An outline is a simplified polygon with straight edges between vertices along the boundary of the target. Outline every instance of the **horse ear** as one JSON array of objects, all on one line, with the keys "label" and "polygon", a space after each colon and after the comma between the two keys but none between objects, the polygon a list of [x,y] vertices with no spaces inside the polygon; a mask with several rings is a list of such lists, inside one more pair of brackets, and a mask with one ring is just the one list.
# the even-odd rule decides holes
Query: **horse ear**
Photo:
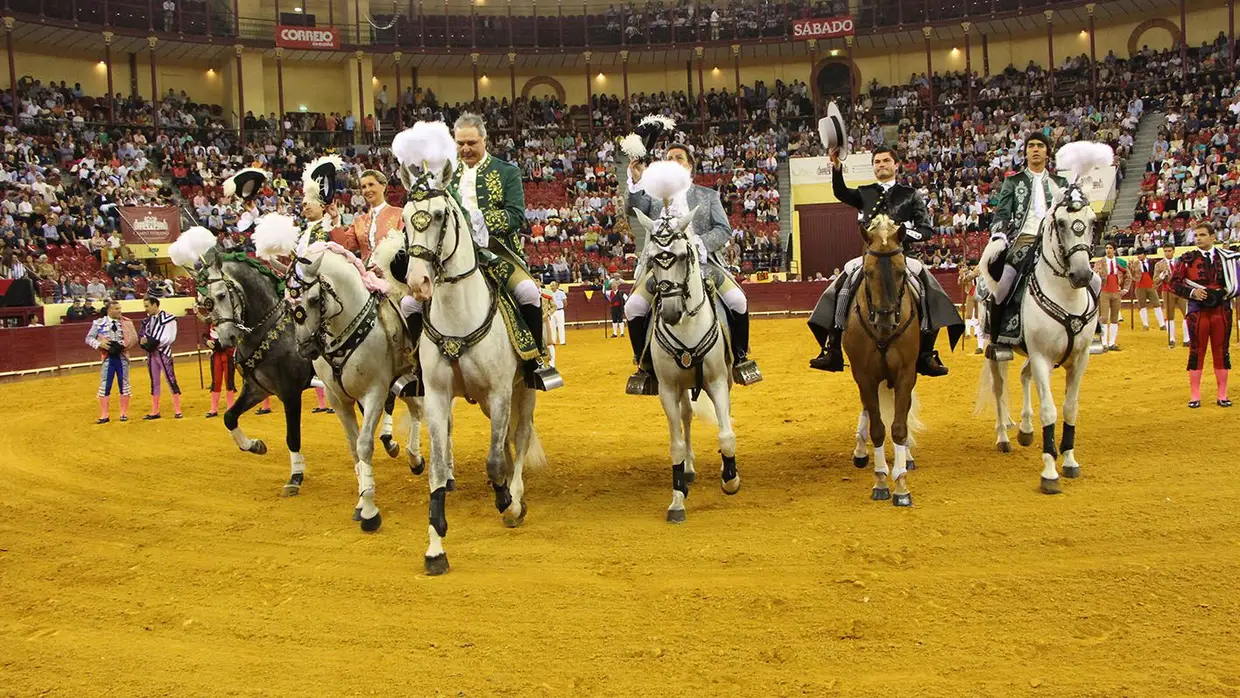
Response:
[{"label": "horse ear", "polygon": [[317,276],[326,254],[322,254],[316,258],[307,269],[307,276]]},{"label": "horse ear", "polygon": [[690,210],[687,214],[678,219],[677,224],[678,229],[682,232],[688,228],[695,217],[700,205]]},{"label": "horse ear", "polygon": [[634,209],[635,215],[639,222],[647,232],[652,232],[654,228],[654,223],[652,219],[639,209]]}]

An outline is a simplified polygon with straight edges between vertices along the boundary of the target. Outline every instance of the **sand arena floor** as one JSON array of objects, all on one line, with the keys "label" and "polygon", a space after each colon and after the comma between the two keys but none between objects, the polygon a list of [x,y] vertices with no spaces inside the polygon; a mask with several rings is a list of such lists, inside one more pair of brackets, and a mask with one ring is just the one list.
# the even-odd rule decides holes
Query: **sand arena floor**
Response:
[{"label": "sand arena floor", "polygon": [[[847,375],[809,372],[810,341],[802,319],[755,322],[754,343],[766,382],[734,392],[743,492],[726,498],[717,486],[714,434],[700,425],[694,433],[700,468],[684,526],[663,522],[671,490],[666,428],[657,400],[623,395],[628,341],[605,339],[601,329],[573,331],[558,360],[569,386],[540,400],[538,422],[551,466],[527,476],[529,518],[516,531],[503,528],[484,478],[484,421],[475,407],[457,404],[458,492],[449,496],[451,574],[433,580],[422,575],[427,509],[425,480],[379,452],[377,475],[383,529],[367,536],[350,520],[356,484],[335,417],[306,414],[307,484],[298,498],[278,497],[288,466],[280,415],[244,418],[246,430],[271,446],[266,458],[237,452],[219,420],[202,419],[209,396],[198,388],[195,364],[181,362],[187,419],[94,426],[93,374],[0,386],[6,418],[0,456],[0,695],[407,695],[1238,696],[1240,671],[1235,662],[1239,555],[1235,472],[1238,410],[1187,410],[1183,349],[1168,351],[1159,333],[1123,330],[1124,353],[1095,357],[1086,380],[1077,446],[1084,474],[1056,498],[1038,494],[1039,457],[1034,449],[995,453],[990,418],[971,416],[980,358],[959,353],[946,357],[953,375],[919,384],[926,422],[912,483],[916,507],[905,511],[868,499],[871,477],[850,464],[857,395]],[[134,392],[146,393],[147,376],[139,369]],[[147,397],[137,395],[133,413],[143,415]]]}]

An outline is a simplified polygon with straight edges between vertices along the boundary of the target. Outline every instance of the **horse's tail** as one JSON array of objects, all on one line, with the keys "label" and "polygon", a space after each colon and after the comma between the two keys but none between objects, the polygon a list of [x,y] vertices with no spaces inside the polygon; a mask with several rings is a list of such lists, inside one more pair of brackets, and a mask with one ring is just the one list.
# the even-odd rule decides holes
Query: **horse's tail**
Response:
[{"label": "horse's tail", "polygon": [[994,390],[994,370],[998,370],[1004,377],[1002,398],[1006,405],[1007,397],[1007,384],[1006,375],[1008,362],[996,362],[985,358],[978,383],[978,388],[975,400],[974,416],[979,416],[988,411],[996,409]]},{"label": "horse's tail", "polygon": [[989,270],[992,262],[997,256],[1005,253],[1007,246],[1003,240],[992,240],[985,248],[980,258],[978,265],[978,269],[981,277],[984,281],[992,296],[998,296],[1000,280],[992,277]]},{"label": "horse's tail", "polygon": [[[718,421],[714,403],[710,398],[707,392],[703,390],[700,394],[698,400],[692,402],[693,411],[696,417],[708,424],[714,426],[718,426]],[[731,420],[734,424],[735,420]]]},{"label": "horse's tail", "polygon": [[[910,408],[906,420],[908,433],[905,445],[911,447],[916,445],[916,434],[925,430],[925,425],[919,418],[919,400],[914,389],[910,397]],[[894,419],[895,411],[895,393],[893,388],[889,387],[884,383],[879,389],[879,399],[880,415],[884,425],[889,429]]]},{"label": "horse's tail", "polygon": [[523,469],[538,469],[545,468],[548,463],[546,455],[540,438],[536,429],[531,425],[529,440],[523,458]]}]

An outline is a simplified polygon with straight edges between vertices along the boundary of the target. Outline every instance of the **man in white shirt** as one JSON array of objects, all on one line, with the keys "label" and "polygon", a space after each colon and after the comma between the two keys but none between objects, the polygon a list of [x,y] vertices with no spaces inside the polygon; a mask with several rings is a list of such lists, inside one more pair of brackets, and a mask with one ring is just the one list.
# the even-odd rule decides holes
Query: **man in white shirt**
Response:
[{"label": "man in white shirt", "polygon": [[565,325],[565,315],[567,295],[560,287],[558,281],[553,281],[550,285],[549,297],[555,306],[555,310],[551,317],[550,332],[548,343],[566,344]]}]

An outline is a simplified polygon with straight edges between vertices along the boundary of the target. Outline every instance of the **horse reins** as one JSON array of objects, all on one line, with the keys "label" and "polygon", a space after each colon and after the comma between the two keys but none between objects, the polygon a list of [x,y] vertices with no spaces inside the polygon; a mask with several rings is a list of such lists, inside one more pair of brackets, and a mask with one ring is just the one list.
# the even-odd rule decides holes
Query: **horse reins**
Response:
[{"label": "horse reins", "polygon": [[[346,396],[356,400],[346,389],[342,378],[345,367],[356,350],[370,334],[378,319],[379,301],[383,294],[376,292],[370,293],[366,304],[353,318],[336,339],[327,328],[328,322],[343,313],[345,308],[338,295],[331,286],[319,275],[312,281],[308,282],[296,272],[296,264],[310,262],[305,259],[296,259],[290,269],[290,279],[300,282],[299,286],[289,288],[289,297],[296,299],[317,284],[324,290],[318,301],[319,311],[318,327],[309,341],[297,343],[299,348],[311,343],[317,344],[321,356],[331,367],[334,379]],[[299,324],[303,324],[307,318],[304,308],[296,307],[293,311],[294,320]],[[329,317],[326,312],[329,295],[340,309]]]},{"label": "horse reins", "polygon": [[[1098,313],[1099,296],[1090,286],[1086,285],[1087,299],[1086,311],[1079,314],[1071,314],[1047,295],[1038,280],[1035,261],[1035,269],[1030,282],[1030,292],[1039,307],[1062,326],[1067,333],[1068,339],[1065,350],[1054,367],[1062,366],[1073,353],[1077,337],[1084,328]],[[1062,259],[1062,268],[1057,268],[1050,255],[1045,250],[1048,238],[1044,230],[1039,230],[1040,244],[1037,249],[1038,257],[1045,260],[1053,276],[1066,279],[1068,274],[1068,260],[1074,254],[1080,251],[1088,252],[1092,246],[1092,234],[1087,242],[1080,242],[1069,248],[1065,246],[1059,226],[1055,222],[1055,212],[1066,205],[1068,197],[1075,187],[1074,182],[1062,200],[1053,207],[1048,215],[1041,220],[1040,227],[1046,226],[1049,218],[1055,242]],[[1084,221],[1076,220],[1073,224],[1074,232],[1083,233]]]},{"label": "horse reins", "polygon": [[707,303],[709,294],[703,278],[702,298],[692,310],[685,310],[684,314],[693,318],[708,304],[712,313],[708,330],[694,346],[690,347],[673,334],[658,317],[657,308],[665,298],[687,298],[691,296],[689,285],[694,271],[699,269],[695,251],[689,243],[688,236],[681,230],[666,231],[671,219],[665,215],[660,219],[665,225],[665,230],[657,235],[652,231],[652,239],[662,249],[652,256],[652,260],[660,269],[669,270],[679,257],[668,249],[675,240],[684,240],[688,248],[685,273],[682,281],[656,280],[654,293],[655,309],[654,335],[657,342],[673,359],[682,370],[695,370],[695,382],[691,392],[691,400],[697,400],[704,384],[703,364],[706,356],[716,343],[720,335],[717,311],[714,303]]}]

